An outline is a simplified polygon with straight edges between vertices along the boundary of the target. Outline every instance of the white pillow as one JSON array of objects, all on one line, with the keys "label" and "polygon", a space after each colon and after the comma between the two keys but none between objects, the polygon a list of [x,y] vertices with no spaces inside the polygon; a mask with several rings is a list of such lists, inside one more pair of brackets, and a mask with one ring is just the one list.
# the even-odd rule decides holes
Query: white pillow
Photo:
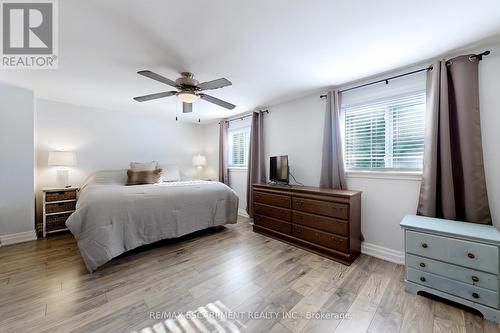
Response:
[{"label": "white pillow", "polygon": [[176,165],[165,165],[167,166],[162,166],[163,172],[163,177],[162,175],[163,182],[165,182],[180,181],[181,179],[180,171],[178,166]]},{"label": "white pillow", "polygon": [[156,161],[150,161],[152,162],[147,162],[143,163],[139,162],[130,162],[130,169],[134,171],[153,171],[157,169],[158,167],[158,162]]},{"label": "white pillow", "polygon": [[127,179],[127,175],[126,170],[106,170],[100,171],[95,172],[89,176],[85,182],[86,185],[91,183],[98,184],[119,184],[124,185]]}]

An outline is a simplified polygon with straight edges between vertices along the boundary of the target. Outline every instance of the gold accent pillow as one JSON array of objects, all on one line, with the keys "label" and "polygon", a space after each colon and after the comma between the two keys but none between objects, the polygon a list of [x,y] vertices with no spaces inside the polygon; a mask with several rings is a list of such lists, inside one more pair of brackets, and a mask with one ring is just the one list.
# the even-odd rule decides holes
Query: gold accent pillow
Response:
[{"label": "gold accent pillow", "polygon": [[134,171],[131,169],[127,170],[127,181],[126,185],[132,185],[151,184],[160,183],[162,175],[162,170],[163,169],[159,168],[152,171]]}]

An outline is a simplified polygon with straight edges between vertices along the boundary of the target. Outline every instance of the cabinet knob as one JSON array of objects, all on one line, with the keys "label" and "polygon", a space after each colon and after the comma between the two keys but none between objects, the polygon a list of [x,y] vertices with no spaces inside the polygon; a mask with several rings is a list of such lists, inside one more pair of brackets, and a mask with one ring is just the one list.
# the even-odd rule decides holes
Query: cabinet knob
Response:
[{"label": "cabinet knob", "polygon": [[474,257],[476,256],[472,253],[468,253],[468,257],[472,259],[476,258]]},{"label": "cabinet knob", "polygon": [[474,292],[473,294],[472,292],[472,297],[476,299],[480,298],[479,297],[479,295],[478,294]]},{"label": "cabinet knob", "polygon": [[427,243],[423,243],[421,244],[422,248],[427,248],[428,247]]},{"label": "cabinet knob", "polygon": [[473,276],[471,277],[472,281],[477,282],[479,282],[479,278],[477,276]]},{"label": "cabinet knob", "polygon": [[420,277],[420,281],[425,282],[426,280],[426,278],[424,277]]},{"label": "cabinet knob", "polygon": [[420,263],[420,267],[424,268],[425,266],[426,268],[426,264],[422,262]]}]

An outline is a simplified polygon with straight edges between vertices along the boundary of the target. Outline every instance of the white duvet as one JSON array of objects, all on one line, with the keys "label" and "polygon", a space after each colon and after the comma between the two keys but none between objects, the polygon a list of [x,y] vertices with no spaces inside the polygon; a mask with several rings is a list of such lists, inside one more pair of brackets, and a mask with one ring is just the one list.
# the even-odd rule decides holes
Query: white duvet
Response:
[{"label": "white duvet", "polygon": [[103,182],[94,176],[81,190],[76,210],[65,223],[76,239],[82,256],[87,268],[91,272],[113,258],[129,250],[164,239],[174,238],[214,226],[237,223],[238,198],[234,191],[227,186],[219,182],[193,180],[189,181],[169,182],[151,185],[124,186],[120,180]]}]

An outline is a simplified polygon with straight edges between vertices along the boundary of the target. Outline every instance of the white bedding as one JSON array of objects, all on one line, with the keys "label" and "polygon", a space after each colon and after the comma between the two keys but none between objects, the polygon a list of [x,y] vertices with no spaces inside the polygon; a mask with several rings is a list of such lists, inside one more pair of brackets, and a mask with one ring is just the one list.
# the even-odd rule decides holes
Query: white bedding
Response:
[{"label": "white bedding", "polygon": [[234,191],[224,184],[217,182],[196,180],[171,182],[149,185],[124,186],[121,174],[109,181],[109,176],[96,175],[82,187],[75,212],[67,220],[66,225],[76,238],[82,256],[88,270],[92,271],[118,255],[142,245],[149,244],[164,239],[174,238],[214,226],[237,223],[238,198]]}]

